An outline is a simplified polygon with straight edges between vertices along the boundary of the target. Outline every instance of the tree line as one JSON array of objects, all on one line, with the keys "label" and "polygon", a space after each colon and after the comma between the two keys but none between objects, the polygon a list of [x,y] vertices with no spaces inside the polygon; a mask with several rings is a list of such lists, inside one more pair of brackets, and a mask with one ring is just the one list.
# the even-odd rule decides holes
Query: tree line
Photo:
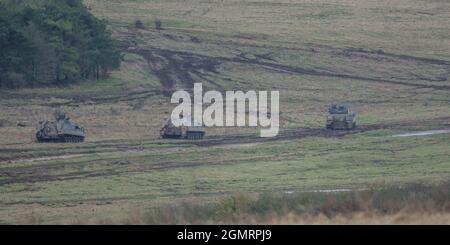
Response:
[{"label": "tree line", "polygon": [[107,30],[106,22],[93,16],[81,0],[0,0],[0,87],[38,86],[68,84],[78,80],[96,80],[105,78],[110,70],[119,68],[122,57],[119,50],[118,45]]}]

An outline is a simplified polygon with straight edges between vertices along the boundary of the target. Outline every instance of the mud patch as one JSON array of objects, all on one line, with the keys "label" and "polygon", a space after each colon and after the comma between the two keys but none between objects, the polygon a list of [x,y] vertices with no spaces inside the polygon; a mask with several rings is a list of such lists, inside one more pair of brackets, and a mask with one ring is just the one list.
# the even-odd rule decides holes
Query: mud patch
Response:
[{"label": "mud patch", "polygon": [[[37,166],[17,167],[4,168],[0,169],[0,186],[17,183],[24,183],[45,182],[92,178],[110,176],[120,176],[148,171],[156,171],[179,168],[189,168],[207,165],[228,165],[239,164],[238,160],[231,159],[229,160],[205,159],[200,161],[196,159],[182,162],[178,161],[171,161],[163,158],[153,159],[153,163],[148,163],[147,158],[138,156],[131,158],[125,160],[110,161],[102,159],[94,161],[84,161],[68,163],[63,162]],[[448,122],[449,117],[424,120],[402,122],[387,124],[363,125],[359,126],[356,130],[349,131],[343,130],[339,131],[335,131],[318,128],[306,129],[295,129],[282,131],[278,137],[268,138],[261,138],[257,135],[230,135],[212,138],[208,138],[201,141],[187,141],[180,144],[189,145],[196,145],[202,147],[234,145],[253,144],[261,142],[280,141],[298,139],[309,137],[333,137],[337,138],[352,134],[382,129],[406,129],[419,125],[423,125],[429,123]],[[277,161],[276,157],[272,159],[262,156],[256,156],[249,160],[256,161]],[[97,170],[85,171],[86,167],[93,168],[101,168]],[[137,149],[128,149],[131,153]],[[125,169],[123,165],[128,165]]]},{"label": "mud patch", "polygon": [[[304,75],[347,79],[386,83],[421,88],[426,88],[442,90],[450,90],[450,86],[446,84],[436,84],[416,83],[410,81],[447,82],[447,75],[437,76],[413,75],[407,78],[397,77],[387,78],[354,74],[338,71],[316,68],[308,68],[295,66],[279,63],[272,57],[272,53],[253,54],[242,52],[233,57],[214,56],[210,56],[189,52],[155,48],[145,49],[138,49],[132,48],[127,51],[141,55],[147,60],[150,69],[159,79],[164,89],[166,95],[171,94],[177,87],[188,88],[192,88],[195,82],[207,81],[218,86],[220,86],[206,76],[213,74],[219,75],[218,68],[221,64],[226,63],[244,64],[261,68],[274,72],[284,73],[296,75]],[[394,58],[444,66],[450,71],[450,66],[444,61],[390,54],[386,54],[380,51],[373,53],[363,51],[343,50],[341,55],[349,57],[357,55],[369,59],[392,59]]]},{"label": "mud patch", "polygon": [[178,88],[192,88],[194,83],[197,82],[203,78],[205,81],[205,76],[209,73],[213,73],[218,74],[217,67],[221,64],[221,60],[193,53],[152,48],[154,49],[133,49],[130,51],[142,56],[147,60],[149,67],[153,74],[155,74],[162,84],[164,94],[169,95]]},{"label": "mud patch", "polygon": [[448,117],[444,117],[442,118],[438,118],[413,121],[405,121],[386,124],[359,125],[353,130],[330,130],[322,128],[313,128],[293,129],[281,130],[278,136],[270,138],[262,138],[257,135],[230,135],[205,139],[197,142],[192,142],[192,144],[203,147],[232,144],[245,144],[278,141],[294,140],[309,137],[338,138],[353,134],[363,133],[376,130],[391,129],[408,129],[420,125],[424,125],[436,123],[446,123],[450,118]]}]

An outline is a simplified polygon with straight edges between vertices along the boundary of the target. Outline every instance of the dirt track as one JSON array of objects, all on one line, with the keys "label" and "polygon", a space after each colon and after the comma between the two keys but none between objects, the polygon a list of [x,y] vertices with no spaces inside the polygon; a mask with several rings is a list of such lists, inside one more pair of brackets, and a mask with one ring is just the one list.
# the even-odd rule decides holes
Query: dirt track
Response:
[{"label": "dirt track", "polygon": [[277,137],[269,138],[261,138],[256,135],[250,136],[242,136],[237,135],[220,137],[197,142],[192,142],[192,144],[205,147],[217,145],[236,144],[256,143],[260,142],[279,141],[298,139],[309,137],[322,137],[335,138],[342,137],[347,135],[382,129],[408,129],[409,127],[432,123],[449,124],[450,122],[450,117],[439,118],[426,120],[409,121],[386,124],[360,125],[354,130],[349,131],[345,130],[337,130],[335,131],[322,128],[318,128],[296,129],[282,130]]},{"label": "dirt track", "polygon": [[[349,79],[409,86],[417,88],[427,88],[439,90],[450,90],[447,80],[450,75],[450,61],[427,58],[398,54],[387,53],[382,50],[370,50],[349,47],[338,48],[321,45],[304,46],[296,48],[288,48],[279,46],[250,44],[231,41],[224,43],[218,43],[214,40],[207,40],[208,43],[217,45],[217,48],[223,48],[234,49],[237,55],[224,57],[220,56],[210,56],[193,52],[149,47],[145,48],[136,46],[129,39],[135,37],[137,33],[121,33],[121,38],[127,40],[122,43],[122,48],[128,52],[140,55],[146,59],[150,69],[159,79],[167,95],[177,87],[190,88],[194,82],[207,81],[221,89],[220,85],[214,82],[211,77],[220,77],[218,70],[219,66],[225,63],[234,63],[240,65],[250,65],[277,72],[292,74]],[[363,73],[359,74],[333,68],[319,67],[312,68],[289,65],[274,58],[272,54],[288,51],[300,56],[315,56],[320,55],[337,62],[343,61],[357,63],[372,63],[389,65],[399,63],[415,67],[430,67],[430,74],[424,74],[420,71],[409,73],[393,74],[374,73],[370,71],[364,72],[364,68],[358,68]],[[190,40],[194,43],[201,42],[199,38],[188,35],[184,40],[174,39],[172,35],[151,33],[150,35],[160,35],[168,39],[183,42]],[[249,53],[240,50],[243,49],[248,51],[249,47],[255,48],[261,53]],[[183,37],[183,32],[176,35]],[[370,76],[360,74],[371,74]]]},{"label": "dirt track", "polygon": [[[275,62],[269,57],[263,55],[242,53],[237,56],[232,58],[226,57],[212,57],[189,52],[154,48],[150,49],[130,49],[130,51],[143,56],[147,61],[152,72],[157,76],[168,95],[175,89],[175,85],[178,84],[185,88],[191,88],[193,83],[202,81],[195,78],[202,79],[214,84],[212,80],[207,78],[207,75],[212,73],[218,74],[217,68],[220,65],[227,62],[258,66],[262,68],[277,72],[293,74],[351,79],[386,83],[416,87],[417,88],[428,88],[440,90],[450,90],[450,86],[446,85],[422,84],[409,82],[419,80],[433,82],[443,82],[447,81],[447,77],[450,73],[450,64],[445,61],[425,59],[425,58],[388,54],[381,53],[377,56],[385,56],[398,59],[429,64],[437,64],[446,67],[448,74],[429,77],[421,76],[417,74],[413,74],[411,78],[405,79],[387,79],[383,77],[371,77],[342,73],[338,71],[330,71],[322,69],[312,69],[293,66]],[[365,53],[365,51],[346,51],[343,55],[350,55],[347,53],[361,52]],[[385,58],[381,57],[378,59],[382,60]]]},{"label": "dirt track", "polygon": [[184,87],[188,88],[193,86],[197,79],[202,78],[204,73],[218,73],[217,68],[220,64],[222,60],[199,55],[194,53],[180,52],[166,50],[154,48],[150,50],[140,49],[133,49],[132,51],[144,57],[148,62],[150,70],[158,77],[163,87],[165,94],[169,96],[175,88],[176,84],[180,84]]},{"label": "dirt track", "polygon": [[[356,58],[360,60],[383,62],[409,62],[413,65],[438,66],[444,70],[444,74],[429,74],[425,77],[418,74],[410,74],[406,77],[398,78],[389,78],[382,75],[364,76],[349,73],[341,70],[320,68],[307,68],[285,64],[272,57],[272,52],[286,50],[284,47],[266,46],[257,47],[266,50],[262,53],[248,53],[239,51],[237,55],[227,57],[219,56],[209,56],[188,51],[181,51],[151,47],[144,48],[124,45],[125,50],[142,56],[147,62],[149,70],[160,80],[164,94],[169,95],[179,87],[192,88],[193,83],[205,80],[215,85],[210,76],[220,76],[219,67],[225,63],[254,66],[272,71],[291,74],[343,78],[403,85],[418,88],[428,88],[442,90],[450,90],[450,86],[446,83],[437,85],[436,82],[446,82],[450,71],[450,62],[440,60],[386,53],[382,51],[374,51],[350,48],[341,48],[321,47],[319,52],[315,48],[301,47],[294,51],[312,53],[321,52],[333,57],[351,60]],[[177,168],[184,168],[204,165],[225,164],[235,164],[236,160],[218,161],[214,159],[206,159],[201,162],[194,161],[190,162],[168,161],[164,159],[153,159],[153,164],[147,164],[146,159],[134,158],[132,163],[127,160],[98,160],[94,162],[79,161],[71,164],[73,169],[68,172],[64,170],[68,164],[64,162],[64,156],[59,156],[56,151],[55,157],[43,155],[34,158],[20,159],[6,159],[12,161],[46,161],[50,163],[23,167],[6,167],[0,169],[0,186],[15,183],[27,183],[87,178],[91,177],[124,175],[133,172],[141,172],[164,169]],[[356,130],[348,131],[332,131],[321,128],[310,128],[281,130],[277,137],[269,138],[261,138],[257,135],[240,135],[208,136],[204,140],[180,142],[180,146],[189,145],[204,147],[247,144],[264,142],[293,140],[309,137],[316,137],[339,138],[347,135],[383,129],[403,129],[408,130],[412,127],[432,123],[449,125],[450,117],[425,120],[369,125],[359,125]],[[87,94],[72,98],[70,102],[62,102],[66,105],[75,105],[81,103],[112,103],[117,101],[142,99],[156,94],[162,91],[148,90],[130,91],[119,95]],[[136,151],[136,147],[117,142],[104,149],[99,149],[98,153],[119,152],[126,154]],[[189,38],[196,43],[203,41],[194,37]],[[87,171],[82,168],[89,165],[91,170]],[[165,38],[174,39],[170,35]],[[8,149],[7,151],[14,151],[17,149]],[[259,156],[253,156],[256,161]],[[60,103],[53,106],[63,105]],[[216,84],[219,90],[220,85]]]},{"label": "dirt track", "polygon": [[[83,179],[92,177],[107,176],[117,176],[140,172],[168,169],[177,168],[187,168],[205,165],[229,165],[238,163],[238,161],[230,160],[226,161],[213,159],[206,159],[202,162],[194,161],[188,161],[184,162],[176,161],[168,161],[164,159],[151,159],[156,162],[150,164],[146,162],[145,158],[138,158],[131,160],[137,162],[133,162],[126,160],[119,160],[90,162],[82,161],[75,163],[70,163],[72,166],[77,165],[76,169],[70,172],[61,174],[61,171],[65,169],[67,164],[63,162],[58,163],[59,156],[53,159],[50,157],[46,160],[55,160],[56,162],[36,166],[4,168],[0,169],[0,186],[17,183],[28,183],[77,179]],[[363,125],[359,126],[356,130],[348,131],[332,131],[320,128],[283,130],[277,137],[271,138],[261,138],[255,135],[230,135],[217,137],[213,136],[200,141],[188,141],[182,142],[179,144],[192,144],[201,147],[206,147],[228,145],[239,145],[253,143],[299,139],[309,137],[342,137],[346,135],[383,129],[408,129],[415,126],[422,125],[426,125],[432,123],[449,124],[450,117],[432,119],[417,121],[401,122],[389,124]],[[137,150],[133,147],[127,148],[123,145],[118,145],[118,151],[125,153]],[[91,167],[95,166],[100,169],[90,171],[78,170],[88,165]],[[256,156],[251,160],[271,160],[266,157]],[[34,159],[35,160],[43,159],[42,157]],[[28,161],[32,161],[33,159],[28,159]]]},{"label": "dirt track", "polygon": [[[82,103],[93,103],[97,104],[112,103],[119,101],[131,101],[150,97],[162,93],[169,97],[173,91],[180,88],[189,89],[193,87],[193,83],[205,81],[216,86],[217,90],[222,90],[222,86],[214,80],[218,78],[224,78],[220,72],[220,67],[225,64],[231,64],[252,66],[280,73],[285,73],[293,75],[303,75],[356,80],[407,86],[419,89],[423,88],[449,91],[450,61],[383,52],[383,50],[371,50],[359,48],[347,47],[338,48],[329,46],[312,44],[298,47],[286,47],[273,45],[241,43],[235,39],[220,44],[215,40],[203,40],[190,34],[178,33],[184,40],[177,40],[172,34],[147,33],[151,39],[153,35],[158,35],[170,40],[182,42],[189,40],[196,44],[204,42],[215,45],[220,49],[231,49],[237,54],[228,56],[210,56],[190,51],[173,50],[154,47],[136,47],[136,36],[143,35],[130,28],[130,32],[118,32],[118,36],[122,41],[121,46],[124,52],[134,53],[143,57],[147,61],[148,69],[160,80],[162,91],[154,88],[144,88],[137,91],[131,91],[119,94],[88,93],[80,95],[60,95],[55,97],[68,100],[64,102],[54,102],[48,105],[55,107],[62,106],[76,106]],[[388,67],[393,64],[400,63],[413,67],[428,68],[429,72],[424,74],[422,70],[403,73],[385,74],[372,72],[363,67],[354,67],[360,74],[328,67],[303,67],[290,65],[273,57],[275,53],[290,52],[296,55],[310,57],[321,55],[325,59],[334,60],[338,63],[342,61],[353,63],[381,64]],[[21,94],[22,98],[39,99],[36,94]],[[12,93],[3,93],[1,98],[13,98],[18,95]],[[252,48],[259,52],[242,51]],[[42,95],[43,102],[49,95]]]}]

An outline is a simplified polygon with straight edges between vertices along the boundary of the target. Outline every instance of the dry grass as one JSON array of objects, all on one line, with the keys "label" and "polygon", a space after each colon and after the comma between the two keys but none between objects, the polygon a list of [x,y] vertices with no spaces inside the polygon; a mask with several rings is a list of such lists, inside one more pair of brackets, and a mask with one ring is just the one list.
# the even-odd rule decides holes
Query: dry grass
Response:
[{"label": "dry grass", "polygon": [[[205,82],[205,89],[279,90],[281,95],[281,130],[323,129],[327,105],[336,101],[345,101],[352,104],[358,113],[358,123],[362,126],[384,124],[388,130],[376,130],[338,138],[311,137],[265,143],[236,144],[212,147],[198,147],[188,142],[158,140],[162,118],[174,107],[162,94],[163,86],[151,69],[152,65],[164,65],[168,56],[158,64],[149,63],[144,56],[127,52],[121,69],[112,73],[110,79],[93,83],[86,81],[66,88],[36,88],[0,91],[0,160],[0,181],[25,179],[23,183],[4,184],[0,186],[0,223],[148,224],[169,223],[359,223],[448,223],[448,208],[435,195],[431,198],[405,201],[384,197],[381,203],[389,206],[389,213],[365,194],[357,200],[322,200],[324,193],[307,202],[300,199],[311,194],[304,194],[288,199],[277,196],[248,196],[250,192],[282,192],[287,190],[306,191],[327,188],[363,188],[378,182],[393,185],[415,182],[432,183],[449,180],[448,136],[444,135],[402,139],[389,136],[406,131],[448,128],[450,124],[437,118],[448,118],[450,90],[425,86],[448,86],[449,65],[422,61],[420,56],[449,62],[449,1],[384,0],[380,1],[321,0],[249,1],[238,0],[226,1],[154,1],[132,0],[123,1],[85,0],[95,14],[110,21],[110,29],[121,42],[152,51],[162,50],[187,53],[194,58],[212,60],[216,57],[235,59],[243,55],[252,59],[259,55],[269,55],[279,65],[391,80],[400,80],[420,87],[374,81],[278,72],[264,66],[239,62],[221,62],[216,73],[198,71],[219,86],[194,76],[194,80]],[[74,121],[89,130],[85,144],[35,144],[34,133],[38,121],[51,118],[57,108],[66,111]],[[224,136],[256,134],[258,130],[246,128],[210,128],[205,141],[220,139]],[[153,28],[154,18],[162,19],[164,30],[158,33]],[[173,56],[185,67],[193,61],[180,54]],[[224,193],[243,191],[244,195],[221,199]],[[261,206],[279,203],[263,212],[255,210],[256,203]],[[133,23],[137,19],[143,20],[145,28],[136,30]],[[389,128],[393,123],[404,123],[401,128]],[[26,127],[15,127],[18,122],[28,122]],[[410,58],[395,58],[396,54]],[[448,189],[444,201],[448,204]],[[431,118],[429,124],[420,123]],[[411,202],[420,206],[410,207]],[[190,202],[179,201],[192,198]]]},{"label": "dry grass", "polygon": [[284,224],[307,225],[401,225],[399,224],[408,225],[446,225],[450,224],[450,214],[448,213],[433,212],[429,213],[417,212],[412,210],[410,211],[404,211],[396,213],[397,214],[384,215],[362,212],[357,212],[350,215],[342,216],[344,215],[339,215],[332,217],[328,217],[322,214],[316,215],[299,216],[294,214],[291,214],[270,220],[266,223],[277,225]]},{"label": "dry grass", "polygon": [[392,187],[377,190],[357,191],[345,193],[302,193],[287,195],[272,194],[252,195],[236,194],[221,199],[217,202],[204,205],[184,202],[174,205],[166,205],[145,211],[141,208],[131,209],[126,217],[118,219],[88,219],[83,222],[90,224],[214,224],[324,224],[372,224],[376,225],[385,224],[450,224],[450,201],[449,182],[436,186],[428,186],[412,184],[400,188]]},{"label": "dry grass", "polygon": [[201,1],[197,0],[181,1],[117,1],[113,3],[105,0],[85,0],[86,4],[91,7],[98,16],[104,17],[116,23],[131,23],[137,18],[150,23],[156,18],[161,19],[166,28],[181,28],[186,30],[215,32],[232,31],[236,33],[255,34],[260,34],[294,42],[313,43],[330,43],[343,45],[373,47],[382,47],[392,51],[413,51],[417,54],[426,55],[448,55],[448,37],[444,37],[449,30],[449,22],[448,13],[449,3],[445,1],[386,0],[380,1],[363,0],[359,1],[341,0],[329,0],[249,1],[236,0],[230,1]]}]

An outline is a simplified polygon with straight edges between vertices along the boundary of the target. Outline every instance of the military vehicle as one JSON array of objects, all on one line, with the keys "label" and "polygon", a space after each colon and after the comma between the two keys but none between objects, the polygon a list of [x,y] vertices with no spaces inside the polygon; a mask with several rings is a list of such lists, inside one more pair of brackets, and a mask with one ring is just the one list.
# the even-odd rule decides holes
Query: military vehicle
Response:
[{"label": "military vehicle", "polygon": [[160,131],[160,134],[162,138],[171,138],[180,139],[182,138],[194,140],[192,139],[201,139],[204,137],[205,133],[205,128],[202,126],[192,126],[188,127],[186,126],[182,126],[176,127],[172,122],[170,119],[165,119],[162,127]]},{"label": "military vehicle", "polygon": [[329,108],[329,114],[327,117],[326,123],[326,127],[327,129],[336,130],[350,130],[355,129],[356,125],[356,114],[350,110],[348,106],[342,105],[332,104]]},{"label": "military vehicle", "polygon": [[44,142],[83,142],[86,136],[84,128],[78,126],[71,122],[69,117],[67,117],[65,113],[57,112],[55,115],[55,121],[41,121],[38,126],[36,135],[37,141],[41,143]]}]

